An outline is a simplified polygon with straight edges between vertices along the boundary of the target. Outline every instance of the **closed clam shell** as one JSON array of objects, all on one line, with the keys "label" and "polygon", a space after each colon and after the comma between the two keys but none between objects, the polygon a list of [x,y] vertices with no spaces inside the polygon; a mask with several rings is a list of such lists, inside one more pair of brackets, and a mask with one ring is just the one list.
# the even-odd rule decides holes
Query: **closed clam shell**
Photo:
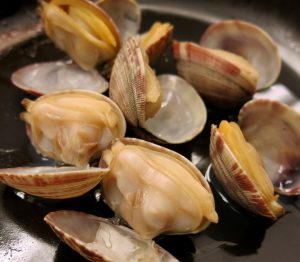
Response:
[{"label": "closed clam shell", "polygon": [[177,59],[177,70],[179,75],[196,88],[203,98],[207,102],[221,108],[231,108],[241,105],[252,97],[256,90],[257,72],[246,60],[241,57],[234,54],[219,50],[204,48],[194,43],[188,42],[181,42],[173,41],[173,51],[175,59]]},{"label": "closed clam shell", "polygon": [[51,0],[49,1],[40,1],[39,13],[42,19],[47,36],[61,49],[67,53],[80,67],[86,70],[91,70],[95,67],[97,63],[102,63],[110,60],[115,57],[120,46],[119,32],[113,21],[102,9],[91,2],[86,0]]},{"label": "closed clam shell", "polygon": [[227,20],[212,25],[207,29],[201,37],[200,44],[204,47],[225,50],[239,55],[243,57],[252,64],[259,74],[257,86],[257,90],[271,86],[275,82],[279,75],[281,68],[281,61],[276,43],[273,40],[269,34],[261,28],[249,22],[238,20]]},{"label": "closed clam shell", "polygon": [[154,262],[174,262],[179,261],[169,253],[159,246],[152,240],[143,240],[138,234],[126,227],[114,224],[114,223],[107,219],[80,212],[65,210],[52,212],[45,216],[44,220],[60,238],[74,250],[90,261],[105,261],[110,262],[114,261],[123,262],[133,262],[137,261]]},{"label": "closed clam shell", "polygon": [[143,128],[166,143],[183,143],[192,139],[202,131],[206,122],[206,118],[207,114],[205,105],[200,97],[186,81],[177,76],[169,75],[162,75],[157,78],[152,70],[149,66],[143,50],[140,46],[139,38],[130,38],[124,45],[120,51],[115,61],[111,75],[109,91],[109,97],[117,103],[124,114],[125,118],[132,126]]},{"label": "closed clam shell", "polygon": [[116,140],[111,148],[103,153],[100,164],[109,168],[109,173],[104,177],[102,185],[105,200],[112,209],[120,216],[137,232],[144,238],[150,239],[162,233],[175,234],[197,233],[203,230],[212,222],[216,223],[218,220],[218,216],[215,210],[214,199],[210,188],[207,182],[199,170],[187,159],[175,152],[157,145],[142,140],[131,138],[125,138]]},{"label": "closed clam shell", "polygon": [[121,36],[122,42],[124,42],[130,37],[137,35],[140,28],[141,20],[141,10],[139,6],[135,0],[100,0],[96,2],[96,5],[102,8],[113,20],[118,28]]},{"label": "closed clam shell", "polygon": [[126,129],[126,123],[123,114],[115,103],[105,96],[95,92],[80,90],[69,90],[65,91],[51,93],[40,97],[35,102],[25,98],[22,102],[26,109],[21,115],[22,120],[26,121],[27,132],[32,143],[39,152],[46,156],[65,163],[81,167],[88,166],[90,160],[100,155],[103,149],[109,147],[112,140],[117,137],[124,137]]},{"label": "closed clam shell", "polygon": [[11,77],[11,80],[13,84],[26,92],[36,95],[43,95],[49,93],[63,90],[82,89],[103,93],[108,89],[108,82],[95,70],[89,71],[85,71],[75,64],[60,61],[55,62],[48,62],[31,64],[24,67],[20,68],[13,73]]},{"label": "closed clam shell", "polygon": [[239,123],[246,139],[255,147],[263,161],[269,176],[277,192],[286,195],[300,195],[300,175],[299,171],[300,163],[300,153],[299,149],[300,143],[300,114],[288,106],[279,102],[265,99],[257,99],[249,102],[243,106],[239,113]]},{"label": "closed clam shell", "polygon": [[92,168],[82,169],[74,167],[61,167],[44,166],[40,167],[24,167],[0,169],[0,182],[32,195],[52,199],[66,199],[81,196],[96,186],[100,182],[102,178],[108,171],[108,169],[102,168]]},{"label": "closed clam shell", "polygon": [[[219,128],[212,124],[210,143],[210,155],[214,171],[223,188],[230,197],[246,209],[256,214],[274,219],[282,215],[284,212],[283,208],[277,203],[278,196],[274,196],[274,189],[270,180],[258,155],[253,147],[245,141],[240,130],[234,122],[229,124],[225,121],[222,121]],[[223,123],[223,127],[233,125],[237,131],[231,134],[231,138],[226,137],[229,140],[225,140],[225,134],[220,131],[222,125]],[[231,146],[227,143],[231,140]]]}]

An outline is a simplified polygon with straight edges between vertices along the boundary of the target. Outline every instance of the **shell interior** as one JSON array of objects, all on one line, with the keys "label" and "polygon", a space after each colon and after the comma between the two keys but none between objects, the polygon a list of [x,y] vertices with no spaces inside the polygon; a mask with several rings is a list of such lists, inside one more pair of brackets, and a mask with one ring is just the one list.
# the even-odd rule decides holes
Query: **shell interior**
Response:
[{"label": "shell interior", "polygon": [[254,146],[260,155],[277,192],[286,195],[300,195],[300,153],[299,149],[300,145],[300,114],[289,107],[279,102],[265,99],[259,99],[251,101],[244,105],[239,114],[239,123],[246,139]]},{"label": "shell interior", "polygon": [[19,69],[12,74],[11,79],[14,85],[29,93],[40,95],[47,94],[47,93],[65,90],[80,89],[89,90],[101,93],[105,92],[108,88],[108,82],[95,70],[89,71],[85,71],[75,64],[67,62],[59,61],[57,62],[49,62],[32,64]]},{"label": "shell interior", "polygon": [[91,168],[61,167],[43,166],[41,167],[24,167],[0,169],[0,181],[12,187],[32,195],[52,199],[63,199],[76,197],[84,194],[96,186],[100,182],[102,178],[109,170],[105,168]]},{"label": "shell interior", "polygon": [[205,125],[207,118],[207,111],[204,102],[194,88],[184,80],[178,76],[165,74],[158,77],[162,90],[162,100],[161,107],[154,117],[147,120],[143,126],[150,133],[164,141],[174,144],[186,142],[192,139],[202,131]]},{"label": "shell interior", "polygon": [[257,90],[268,87],[275,82],[279,75],[281,67],[281,60],[279,55],[277,46],[269,35],[264,30],[253,24],[247,22],[236,20],[227,20],[213,25],[208,28],[201,37],[200,44],[205,47],[209,48],[220,49],[235,53],[243,57],[249,61],[259,73],[259,77],[257,85]]},{"label": "shell interior", "polygon": [[123,226],[116,225],[107,219],[74,211],[57,211],[48,214],[44,219],[57,235],[67,244],[84,257],[91,261],[108,261],[131,262],[137,261],[156,262],[176,262],[178,260],[151,240],[144,240],[135,232]]}]

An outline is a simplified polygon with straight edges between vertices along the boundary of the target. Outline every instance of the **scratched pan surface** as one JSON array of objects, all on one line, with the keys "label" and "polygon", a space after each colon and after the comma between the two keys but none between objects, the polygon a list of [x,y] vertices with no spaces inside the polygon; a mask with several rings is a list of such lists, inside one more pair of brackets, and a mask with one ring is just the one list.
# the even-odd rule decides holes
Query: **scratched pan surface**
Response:
[{"label": "scratched pan surface", "polygon": [[[300,255],[299,237],[300,233],[300,201],[298,197],[281,197],[280,201],[286,208],[287,214],[274,223],[247,213],[230,201],[224,202],[222,191],[209,168],[207,174],[213,186],[216,202],[216,208],[220,218],[219,225],[212,225],[205,231],[196,235],[172,236],[160,237],[156,239],[158,243],[168,250],[181,261],[299,261]],[[262,1],[176,1],[140,1],[144,9],[142,28],[146,29],[156,20],[172,22],[175,27],[175,39],[197,41],[202,32],[210,23],[229,18],[238,18],[257,23],[270,33],[279,45],[283,63],[281,74],[275,85],[269,91],[256,95],[263,97],[271,97],[285,102],[299,110],[300,86],[300,37],[298,7],[297,1],[273,1],[271,5]],[[110,217],[114,215],[103,202],[97,189],[93,190],[84,196],[76,199],[58,202],[46,201],[16,192],[4,185],[0,184],[0,261],[86,261],[60,241],[43,221],[43,217],[50,211],[65,209],[74,209],[105,217]],[[26,137],[23,124],[19,119],[19,114],[22,110],[20,103],[21,99],[28,96],[14,87],[10,82],[10,75],[17,68],[36,61],[47,61],[62,58],[63,54],[41,35],[18,46],[14,47],[0,56],[0,167],[45,164],[48,160],[37,155]],[[209,129],[210,123],[217,123],[222,119],[234,119],[237,111],[221,112],[209,108],[209,120],[203,133],[191,142],[183,145],[170,147],[193,161],[204,174],[209,166],[208,149]],[[174,63],[169,54],[156,68],[158,73],[175,72]],[[10,26],[0,20],[0,27]],[[25,11],[26,16],[33,11]]]}]

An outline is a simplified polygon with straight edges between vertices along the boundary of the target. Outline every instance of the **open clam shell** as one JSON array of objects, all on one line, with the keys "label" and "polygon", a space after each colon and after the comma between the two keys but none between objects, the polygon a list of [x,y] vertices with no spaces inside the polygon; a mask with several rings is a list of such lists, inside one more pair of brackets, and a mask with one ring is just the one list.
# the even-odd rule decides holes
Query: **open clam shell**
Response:
[{"label": "open clam shell", "polygon": [[115,57],[120,46],[119,32],[111,18],[100,8],[90,1],[84,0],[52,0],[48,1],[40,1],[39,13],[42,19],[46,33],[51,40],[61,49],[67,53],[79,66],[86,70],[92,70],[97,63],[105,62]]},{"label": "open clam shell", "polygon": [[26,66],[19,69],[12,74],[11,80],[14,85],[27,92],[36,95],[42,95],[57,91],[77,89],[83,89],[103,93],[108,89],[108,82],[95,70],[89,71],[85,71],[75,64],[59,61],[57,62],[51,62],[37,63]]},{"label": "open clam shell", "polygon": [[300,166],[300,114],[288,106],[279,102],[265,99],[259,99],[246,103],[240,111],[238,119],[243,133],[246,139],[255,147],[263,161],[269,176],[277,192],[286,195],[300,195],[300,174],[299,170]]},{"label": "open clam shell", "polygon": [[273,40],[267,32],[255,25],[248,22],[237,20],[227,20],[212,25],[205,31],[201,38],[200,43],[203,47],[225,50],[240,55],[249,61],[258,72],[259,76],[257,86],[257,90],[271,86],[275,82],[279,75],[281,67],[281,61],[276,43]]},{"label": "open clam shell", "polygon": [[110,146],[111,141],[115,138],[120,137],[124,137],[126,129],[126,123],[123,114],[115,103],[105,96],[95,92],[79,90],[71,90],[67,91],[55,92],[39,97],[35,102],[25,98],[22,102],[26,109],[20,116],[27,123],[27,132],[32,143],[41,154],[59,161],[80,167],[88,165],[90,160],[98,156],[105,149]]},{"label": "open clam shell", "polygon": [[150,239],[162,233],[174,234],[197,233],[205,229],[212,222],[216,223],[218,220],[218,216],[215,210],[214,199],[210,188],[207,182],[199,170],[187,159],[175,152],[160,146],[142,140],[131,138],[123,138],[116,141],[110,149],[103,152],[102,158],[100,164],[108,167],[110,171],[104,178],[102,182],[103,191],[105,200],[112,209],[120,216],[125,219],[128,224],[144,238]]},{"label": "open clam shell", "polygon": [[84,257],[90,261],[104,261],[133,262],[137,261],[154,262],[174,262],[179,261],[169,253],[159,246],[152,240],[144,240],[135,232],[123,226],[117,225],[106,219],[79,212],[63,210],[61,211],[52,212],[45,216],[44,220],[61,239],[72,248]]},{"label": "open clam shell", "polygon": [[148,64],[143,49],[141,49],[137,38],[130,38],[125,44],[119,53],[115,61],[110,81],[109,95],[120,107],[127,121],[134,127],[141,127],[145,129],[162,140],[169,143],[181,143],[186,142],[192,139],[202,131],[206,121],[206,109],[202,100],[192,87],[182,79],[176,76],[164,75],[157,79],[154,73]]},{"label": "open clam shell", "polygon": [[220,50],[204,48],[194,43],[188,42],[181,42],[173,41],[173,51],[175,59],[177,59],[177,68],[178,74],[195,87],[198,92],[200,93],[204,100],[217,107],[224,108],[231,108],[241,105],[252,97],[256,89],[257,73],[253,67],[243,58],[234,54]]},{"label": "open clam shell", "polygon": [[100,182],[102,178],[108,171],[108,169],[102,168],[95,168],[81,169],[74,167],[59,167],[44,166],[40,167],[24,167],[0,169],[0,182],[32,195],[52,199],[66,199],[81,196],[96,186]]},{"label": "open clam shell", "polygon": [[119,30],[121,37],[123,43],[130,37],[137,35],[140,28],[142,14],[141,16],[141,10],[139,6],[135,0],[100,0],[95,3],[100,7],[112,18]]},{"label": "open clam shell", "polygon": [[219,181],[228,195],[243,207],[248,210],[256,214],[274,219],[275,219],[284,213],[283,208],[277,202],[278,196],[274,196],[274,188],[264,168],[263,164],[254,148],[250,144],[246,142],[237,124],[233,123],[229,123],[226,121],[222,121],[219,128],[212,124],[210,143],[210,155],[215,173]]}]

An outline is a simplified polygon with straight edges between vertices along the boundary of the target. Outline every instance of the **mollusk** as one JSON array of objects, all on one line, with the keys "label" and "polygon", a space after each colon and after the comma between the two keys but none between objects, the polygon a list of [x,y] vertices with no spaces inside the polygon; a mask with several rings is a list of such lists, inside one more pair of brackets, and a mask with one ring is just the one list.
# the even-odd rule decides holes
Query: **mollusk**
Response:
[{"label": "mollusk", "polygon": [[204,48],[194,43],[188,42],[179,42],[175,41],[173,44],[173,49],[174,57],[178,60],[177,65],[178,74],[181,76],[196,88],[196,89],[206,101],[218,107],[227,108],[234,107],[242,104],[251,98],[255,92],[258,75],[255,69],[243,58],[235,54],[220,50]]},{"label": "mollusk", "polygon": [[137,232],[144,238],[150,239],[162,233],[176,234],[195,233],[205,229],[212,222],[216,223],[218,220],[218,216],[215,210],[214,199],[210,187],[201,173],[190,161],[175,152],[157,145],[142,140],[131,138],[123,138],[116,141],[109,150],[104,151],[100,162],[100,166],[108,166],[109,172],[102,181],[103,191],[105,200],[112,209],[119,215]]},{"label": "mollusk", "polygon": [[57,46],[64,51],[81,67],[86,70],[92,70],[97,63],[101,63],[109,60],[115,57],[120,46],[119,32],[112,20],[105,12],[90,1],[82,0],[53,0],[49,1],[41,1],[39,12],[43,22],[46,33]]},{"label": "mollusk", "polygon": [[36,95],[43,95],[52,92],[75,89],[84,89],[102,93],[108,89],[108,83],[96,70],[88,71],[83,70],[75,64],[60,61],[56,62],[51,62],[37,63],[26,66],[19,69],[14,72],[11,77],[11,80],[14,85],[27,92]]},{"label": "mollusk", "polygon": [[264,163],[269,176],[277,192],[286,195],[300,195],[300,175],[299,171],[300,163],[300,114],[288,106],[279,102],[265,99],[260,99],[251,101],[244,105],[240,111],[238,118],[241,129],[245,137],[255,148],[258,152]]},{"label": "mollusk", "polygon": [[135,127],[142,127],[158,138],[169,143],[182,143],[192,139],[202,131],[206,121],[207,112],[204,104],[202,100],[192,87],[182,79],[176,76],[168,75],[161,76],[158,80],[148,64],[147,57],[140,45],[138,38],[130,38],[124,45],[120,51],[116,59],[113,67],[110,81],[109,94],[110,98],[118,104],[128,122]]},{"label": "mollusk", "polygon": [[121,36],[122,42],[125,42],[129,37],[137,35],[140,28],[141,20],[141,10],[139,6],[135,0],[100,0],[95,3],[104,10],[113,20],[117,26],[119,30]]},{"label": "mollusk", "polygon": [[255,149],[251,144],[247,143],[238,125],[233,122],[222,121],[218,129],[215,125],[212,125],[210,143],[210,155],[215,173],[219,181],[228,195],[246,209],[256,214],[274,219],[274,220],[285,212],[283,207],[277,203],[278,196],[274,196],[274,189],[271,180],[270,180],[261,160]]},{"label": "mollusk", "polygon": [[159,59],[165,52],[171,39],[172,39],[173,31],[173,26],[169,23],[165,23],[155,22],[152,26],[148,31],[141,35],[141,46],[146,52],[148,56],[150,65],[152,65],[156,63]]},{"label": "mollusk", "polygon": [[25,98],[22,102],[28,112],[21,113],[21,119],[25,121],[27,125],[27,131],[32,143],[39,152],[44,155],[65,163],[82,167],[87,166],[90,160],[100,154],[102,150],[107,148],[115,137],[122,137],[125,135],[126,123],[122,113],[114,102],[102,95],[92,91],[74,90],[69,91],[55,92],[39,97],[35,102]]},{"label": "mollusk", "polygon": [[90,261],[103,261],[134,262],[138,261],[153,262],[177,262],[179,261],[153,241],[142,239],[138,234],[126,227],[114,224],[107,219],[79,212],[63,210],[61,211],[52,212],[45,216],[44,220],[61,239],[72,248],[84,257]]},{"label": "mollusk", "polygon": [[108,169],[102,168],[94,168],[82,169],[74,167],[59,167],[44,166],[40,167],[24,167],[0,169],[0,182],[32,195],[52,199],[63,199],[81,196],[96,186],[100,182],[102,178],[108,171]]},{"label": "mollusk", "polygon": [[200,43],[203,47],[224,50],[237,54],[245,58],[257,70],[259,74],[257,86],[257,90],[271,86],[279,76],[281,65],[281,61],[276,43],[273,40],[267,32],[255,25],[248,22],[237,20],[227,20],[212,25],[205,31],[201,38]]}]

